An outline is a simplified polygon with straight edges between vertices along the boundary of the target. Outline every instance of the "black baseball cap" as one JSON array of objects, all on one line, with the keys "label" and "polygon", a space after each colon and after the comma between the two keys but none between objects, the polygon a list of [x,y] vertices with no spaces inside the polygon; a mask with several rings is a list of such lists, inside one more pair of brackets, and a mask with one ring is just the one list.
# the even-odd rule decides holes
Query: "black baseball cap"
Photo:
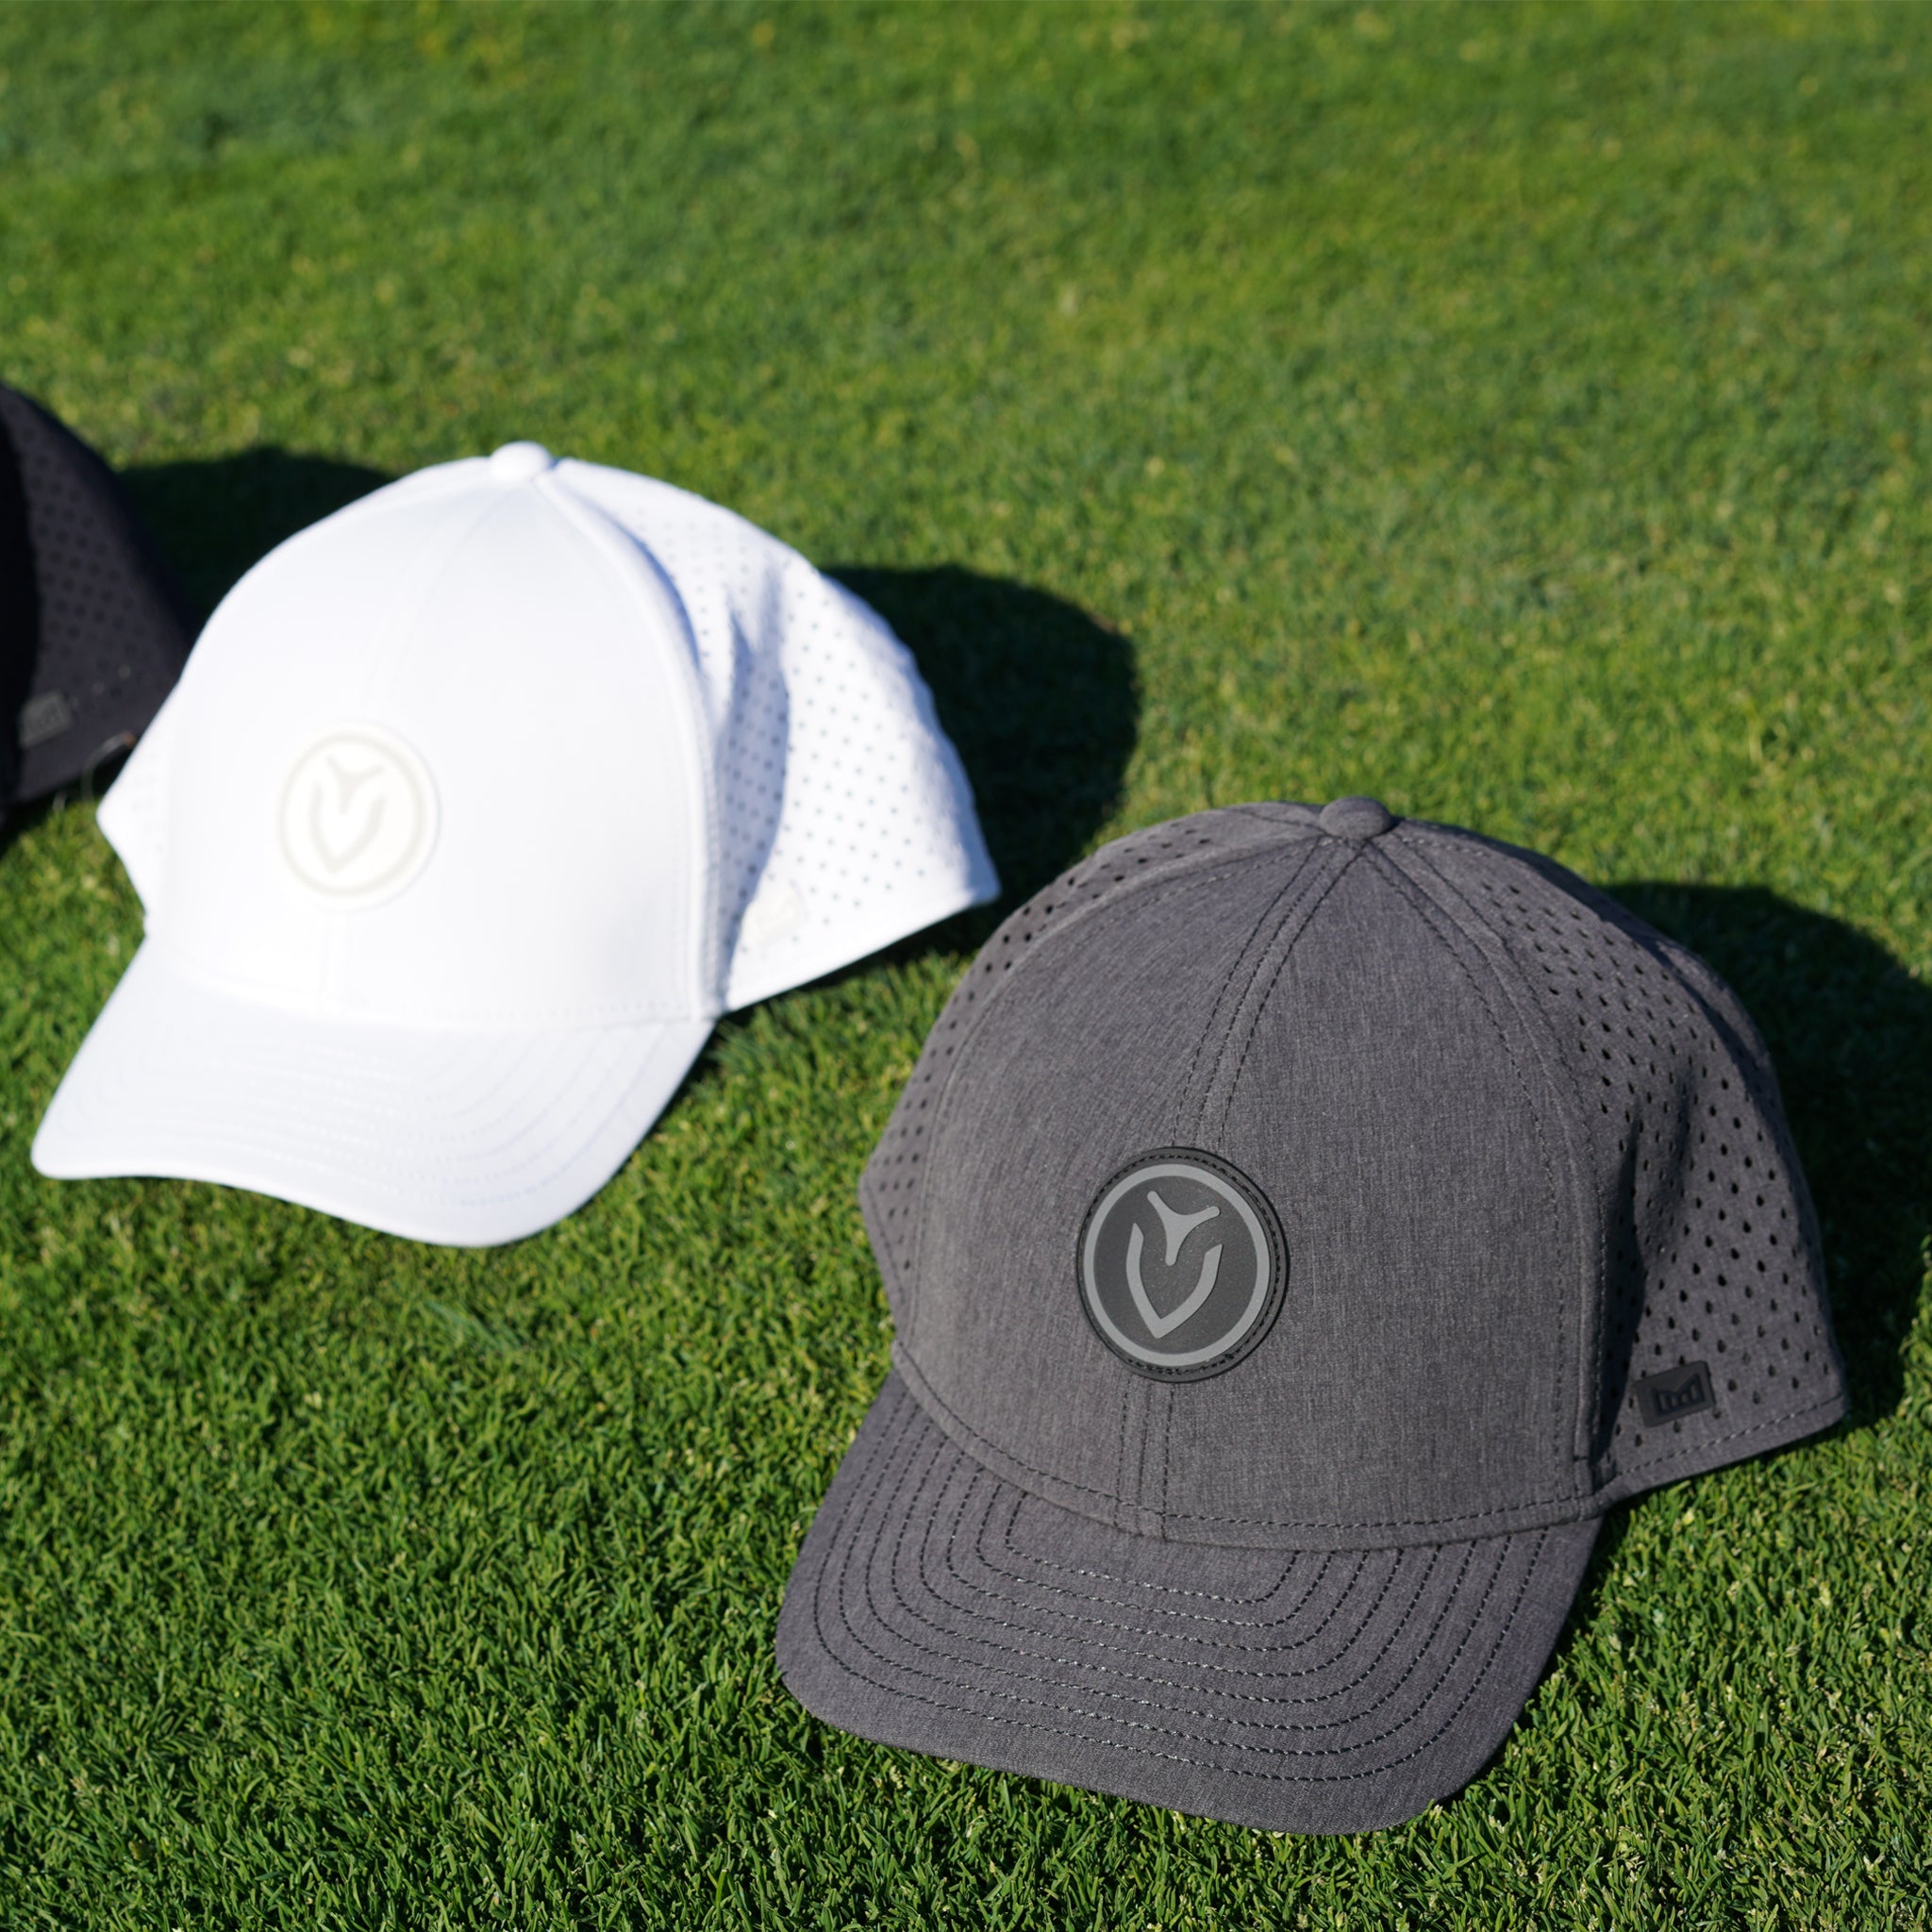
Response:
[{"label": "black baseball cap", "polygon": [[1352,799],[1212,810],[1124,838],[1061,877],[1000,927],[944,1008],[863,1177],[860,1199],[897,1327],[892,1371],[804,1542],[777,1626],[781,1674],[808,1708],[861,1737],[1272,1830],[1353,1832],[1399,1823],[1461,1788],[1502,1744],[1557,1638],[1606,1511],[1620,1500],[1810,1435],[1845,1409],[1812,1210],[1764,1045],[1736,997],[1700,959],[1538,855]]},{"label": "black baseball cap", "polygon": [[195,630],[187,602],[149,542],[105,462],[51,414],[18,391],[0,384],[0,812],[12,800],[30,800],[80,779],[110,753],[132,744],[176,681]]}]

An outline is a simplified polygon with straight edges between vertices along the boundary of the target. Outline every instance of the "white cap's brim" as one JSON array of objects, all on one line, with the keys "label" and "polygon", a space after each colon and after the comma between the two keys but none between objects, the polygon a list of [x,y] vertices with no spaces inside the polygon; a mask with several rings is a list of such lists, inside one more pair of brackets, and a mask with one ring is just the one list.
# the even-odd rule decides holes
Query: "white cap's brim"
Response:
[{"label": "white cap's brim", "polygon": [[210,1181],[261,1191],[406,1238],[460,1245],[493,1245],[535,1233],[582,1205],[612,1175],[673,1096],[712,1029],[709,1018],[544,1031],[428,1030],[298,1014],[197,983],[151,941],[142,946],[73,1061],[42,1121],[31,1155],[38,1170],[58,1179],[139,1174]]}]

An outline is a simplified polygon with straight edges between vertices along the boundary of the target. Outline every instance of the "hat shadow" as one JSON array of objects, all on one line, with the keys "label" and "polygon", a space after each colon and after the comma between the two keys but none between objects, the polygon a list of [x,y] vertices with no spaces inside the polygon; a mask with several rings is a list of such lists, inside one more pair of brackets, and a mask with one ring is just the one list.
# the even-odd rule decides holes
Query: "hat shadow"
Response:
[{"label": "hat shadow", "polygon": [[[1883,946],[1841,921],[1801,908],[1766,889],[1629,879],[1604,888],[1623,906],[1702,957],[1736,991],[1766,1041],[1821,1225],[1834,1329],[1844,1359],[1849,1405],[1840,1431],[1865,1428],[1896,1408],[1906,1392],[1906,1354],[1932,1230],[1932,995]],[[1539,1681],[1554,1673],[1580,1629],[1593,1621],[1629,1526],[1630,1509],[1609,1511],[1560,1636]]]},{"label": "hat shadow", "polygon": [[269,446],[220,458],[132,466],[118,477],[159,551],[175,568],[202,622],[237,580],[274,547],[305,527],[391,480],[388,473],[367,466]]},{"label": "hat shadow", "polygon": [[1078,859],[1116,811],[1139,733],[1140,692],[1131,641],[1076,606],[1051,593],[951,564],[913,569],[835,564],[826,571],[879,612],[911,651],[971,781],[978,817],[1003,887],[999,903],[951,919],[890,949],[888,958],[938,949],[975,950],[1005,914]]}]

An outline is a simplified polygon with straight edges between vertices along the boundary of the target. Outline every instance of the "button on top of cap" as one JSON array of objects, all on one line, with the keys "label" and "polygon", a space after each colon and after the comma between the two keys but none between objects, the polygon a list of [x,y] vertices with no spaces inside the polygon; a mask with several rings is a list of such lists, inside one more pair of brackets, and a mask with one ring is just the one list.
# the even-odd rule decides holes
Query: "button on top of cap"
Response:
[{"label": "button on top of cap", "polygon": [[1397,820],[1377,799],[1362,796],[1348,796],[1332,801],[1320,811],[1318,822],[1323,831],[1332,837],[1353,840],[1365,840],[1377,837],[1389,831]]},{"label": "button on top of cap", "polygon": [[489,459],[492,476],[503,483],[518,483],[526,481],[554,466],[557,459],[541,445],[533,441],[515,441],[498,448]]}]

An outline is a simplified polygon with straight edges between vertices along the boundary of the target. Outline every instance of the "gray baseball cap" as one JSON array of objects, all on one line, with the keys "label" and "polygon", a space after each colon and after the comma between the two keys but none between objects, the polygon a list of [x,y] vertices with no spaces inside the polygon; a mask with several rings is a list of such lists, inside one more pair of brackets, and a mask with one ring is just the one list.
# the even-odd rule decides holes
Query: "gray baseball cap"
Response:
[{"label": "gray baseball cap", "polygon": [[896,1324],[893,1369],[805,1541],[777,1626],[782,1676],[812,1712],[865,1738],[1272,1830],[1351,1832],[1397,1824],[1462,1787],[1498,1749],[1553,1648],[1607,1510],[1619,1500],[1807,1436],[1841,1416],[1845,1401],[1811,1208],[1765,1047],[1736,997],[1702,961],[1559,867],[1529,852],[1354,799],[1217,809],[1133,834],[1073,869],[1003,924],[948,1002],[864,1175],[859,1194]]}]

